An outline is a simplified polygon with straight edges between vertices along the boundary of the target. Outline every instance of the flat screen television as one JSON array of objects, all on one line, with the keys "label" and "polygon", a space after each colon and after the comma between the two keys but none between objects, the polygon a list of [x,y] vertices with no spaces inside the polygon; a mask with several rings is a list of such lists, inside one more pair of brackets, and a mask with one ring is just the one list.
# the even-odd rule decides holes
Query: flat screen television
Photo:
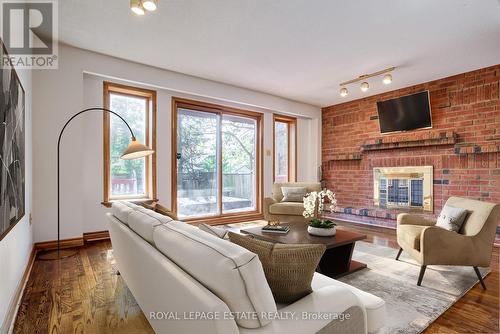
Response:
[{"label": "flat screen television", "polygon": [[430,103],[429,102],[429,91],[424,91],[422,92],[394,99],[378,102],[377,103],[379,121],[381,133],[386,133],[412,130],[432,127]]}]

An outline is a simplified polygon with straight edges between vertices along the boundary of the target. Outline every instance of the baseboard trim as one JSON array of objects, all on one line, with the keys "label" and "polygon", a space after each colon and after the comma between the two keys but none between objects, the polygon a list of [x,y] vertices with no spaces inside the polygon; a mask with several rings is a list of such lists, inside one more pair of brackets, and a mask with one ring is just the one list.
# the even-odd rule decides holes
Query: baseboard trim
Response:
[{"label": "baseboard trim", "polygon": [[109,231],[105,230],[104,231],[100,231],[84,233],[83,235],[83,239],[85,243],[87,242],[103,240],[107,240],[110,239]]},{"label": "baseboard trim", "polygon": [[27,282],[32,270],[33,265],[35,261],[37,251],[33,245],[30,255],[29,259],[21,280],[18,286],[10,304],[5,318],[2,326],[0,329],[0,334],[8,334],[12,331],[18,310]]},{"label": "baseboard trim", "polygon": [[[60,249],[71,248],[76,247],[80,247],[84,245],[84,241],[83,236],[82,237],[72,238],[60,240]],[[34,245],[37,251],[39,251],[52,250],[57,249],[57,240],[51,240],[53,241],[38,242]]]},{"label": "baseboard trim", "polygon": [[[72,248],[77,247],[82,247],[87,242],[102,240],[106,240],[110,239],[109,231],[105,230],[104,231],[86,232],[80,237],[64,239],[60,240],[60,249]],[[34,244],[34,248],[38,251],[42,251],[51,250],[57,249],[57,240],[38,242]]]},{"label": "baseboard trim", "polygon": [[[10,334],[14,326],[20,303],[35,261],[37,253],[40,251],[51,250],[57,249],[57,240],[52,241],[38,242],[33,245],[27,265],[19,285],[12,300],[1,328],[0,329],[0,334]],[[60,240],[60,248],[62,249],[66,248],[81,247],[87,242],[102,240],[106,240],[110,238],[108,231],[98,231],[92,232],[85,233],[80,237]]]}]

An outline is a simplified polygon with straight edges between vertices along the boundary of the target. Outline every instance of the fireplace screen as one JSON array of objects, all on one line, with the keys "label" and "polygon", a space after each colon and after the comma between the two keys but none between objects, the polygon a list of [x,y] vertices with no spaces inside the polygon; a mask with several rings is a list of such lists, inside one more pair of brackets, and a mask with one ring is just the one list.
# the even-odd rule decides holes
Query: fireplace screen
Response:
[{"label": "fireplace screen", "polygon": [[427,211],[432,211],[432,166],[425,166],[421,167],[404,167],[374,168],[374,205],[385,208],[410,208],[421,209]]}]

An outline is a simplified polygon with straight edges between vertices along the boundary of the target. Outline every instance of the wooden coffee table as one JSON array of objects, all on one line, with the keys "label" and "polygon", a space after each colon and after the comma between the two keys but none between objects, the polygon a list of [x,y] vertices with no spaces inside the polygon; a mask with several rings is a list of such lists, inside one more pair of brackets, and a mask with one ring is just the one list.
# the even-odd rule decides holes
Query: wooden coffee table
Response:
[{"label": "wooden coffee table", "polygon": [[303,223],[284,223],[290,226],[290,231],[286,234],[267,233],[262,231],[261,227],[257,227],[245,229],[241,229],[241,233],[248,234],[262,240],[276,243],[291,244],[324,244],[327,248],[323,256],[320,261],[317,271],[327,276],[334,278],[338,278],[356,271],[366,268],[366,264],[352,260],[352,254],[356,241],[365,239],[367,235],[349,231],[337,229],[335,237],[319,237],[310,235],[307,231],[307,224]]}]

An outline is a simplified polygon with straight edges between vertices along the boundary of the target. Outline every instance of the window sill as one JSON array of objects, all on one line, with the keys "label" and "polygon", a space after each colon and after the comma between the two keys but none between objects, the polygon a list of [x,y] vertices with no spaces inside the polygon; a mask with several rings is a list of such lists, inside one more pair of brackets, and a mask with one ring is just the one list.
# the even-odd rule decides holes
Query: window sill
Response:
[{"label": "window sill", "polygon": [[205,223],[209,225],[218,225],[234,223],[246,222],[256,220],[263,220],[264,218],[263,214],[259,212],[249,212],[245,213],[242,213],[230,215],[223,216],[209,217],[199,217],[187,219],[180,219],[178,220],[183,221],[189,224],[194,224]]},{"label": "window sill", "polygon": [[101,202],[101,206],[102,205],[108,208],[112,207],[112,204],[115,202],[122,201],[126,201],[131,202],[135,204],[143,204],[141,203],[151,204],[155,202],[158,202],[158,199],[144,198],[140,198],[136,199],[132,198],[128,198],[126,199],[115,199]]}]

